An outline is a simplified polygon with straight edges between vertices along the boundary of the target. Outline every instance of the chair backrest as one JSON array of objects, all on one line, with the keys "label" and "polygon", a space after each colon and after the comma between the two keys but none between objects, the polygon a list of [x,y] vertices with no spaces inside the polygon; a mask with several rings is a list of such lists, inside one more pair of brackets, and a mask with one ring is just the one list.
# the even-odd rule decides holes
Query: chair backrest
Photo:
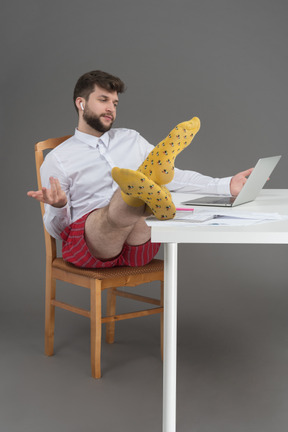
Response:
[{"label": "chair backrest", "polygon": [[[38,190],[42,189],[42,186],[40,172],[40,168],[44,160],[44,151],[53,149],[63,142],[68,139],[72,135],[63,136],[63,137],[48,139],[44,141],[38,142],[35,146],[35,157],[37,177]],[[56,240],[49,234],[45,228],[44,221],[43,223],[45,240],[46,256],[46,260],[51,262],[55,259],[57,254],[56,247]],[[42,220],[45,212],[44,205],[43,203],[40,203],[41,206]]]}]

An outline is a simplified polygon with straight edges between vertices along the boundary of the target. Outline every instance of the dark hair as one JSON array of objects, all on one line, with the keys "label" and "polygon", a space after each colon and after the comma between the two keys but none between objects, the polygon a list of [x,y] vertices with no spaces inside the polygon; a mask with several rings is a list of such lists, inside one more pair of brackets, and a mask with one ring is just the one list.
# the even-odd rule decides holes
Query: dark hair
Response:
[{"label": "dark hair", "polygon": [[117,77],[107,73],[99,70],[97,70],[86,73],[79,78],[75,86],[74,90],[73,99],[75,107],[78,112],[75,102],[78,97],[82,97],[87,101],[90,95],[94,90],[96,84],[100,87],[109,91],[115,91],[118,93],[123,93],[125,90],[125,86],[123,82]]}]

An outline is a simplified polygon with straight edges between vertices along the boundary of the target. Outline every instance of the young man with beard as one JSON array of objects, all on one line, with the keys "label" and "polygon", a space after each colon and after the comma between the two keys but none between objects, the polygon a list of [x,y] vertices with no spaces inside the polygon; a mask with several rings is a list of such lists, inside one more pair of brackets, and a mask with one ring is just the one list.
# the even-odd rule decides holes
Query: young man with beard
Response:
[{"label": "young man with beard", "polygon": [[252,170],[243,171],[231,178],[215,179],[190,171],[184,171],[174,168],[174,161],[178,153],[188,146],[200,128],[200,120],[195,117],[189,121],[180,124],[170,132],[168,136],[155,147],[150,144],[136,131],[122,128],[112,128],[116,115],[119,94],[124,91],[124,83],[118,78],[102,71],[92,71],[80,77],[74,89],[74,103],[79,116],[78,126],[74,135],[47,155],[41,168],[42,190],[28,192],[28,196],[45,203],[44,222],[47,230],[53,237],[62,239],[63,258],[77,266],[91,268],[130,265],[144,265],[153,259],[161,245],[150,242],[150,230],[144,219],[152,212],[158,219],[170,219],[174,217],[175,208],[166,184],[170,191],[212,193],[231,195],[238,195]]}]

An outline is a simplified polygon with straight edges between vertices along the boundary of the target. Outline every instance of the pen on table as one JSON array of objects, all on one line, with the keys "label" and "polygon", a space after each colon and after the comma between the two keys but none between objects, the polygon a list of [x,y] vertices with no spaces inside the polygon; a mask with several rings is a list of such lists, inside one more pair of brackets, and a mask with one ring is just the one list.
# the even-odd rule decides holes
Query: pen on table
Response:
[{"label": "pen on table", "polygon": [[176,211],[188,211],[192,212],[195,210],[192,208],[176,208]]}]

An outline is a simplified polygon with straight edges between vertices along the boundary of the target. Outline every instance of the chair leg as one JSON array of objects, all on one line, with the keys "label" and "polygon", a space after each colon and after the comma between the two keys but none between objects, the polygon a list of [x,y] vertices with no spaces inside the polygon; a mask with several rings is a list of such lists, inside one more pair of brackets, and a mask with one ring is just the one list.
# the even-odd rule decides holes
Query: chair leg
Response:
[{"label": "chair leg", "polygon": [[[107,316],[114,316],[116,312],[116,298],[115,289],[111,288],[107,290],[107,311],[106,309]],[[115,321],[113,322],[106,323],[106,342],[110,344],[114,343],[115,337]]]},{"label": "chair leg", "polygon": [[[161,335],[160,333],[161,343],[161,358],[163,362],[163,348],[164,334],[163,336],[164,329],[164,325],[163,318],[164,320],[164,315],[163,310],[160,314],[160,329]],[[160,304],[163,308],[164,302],[164,281],[161,281],[161,289],[160,300]]]},{"label": "chair leg", "polygon": [[45,354],[48,356],[52,356],[54,352],[54,342],[55,320],[55,306],[51,306],[51,300],[55,300],[56,286],[56,280],[51,278],[51,272],[48,268],[46,271],[46,278],[45,301]]},{"label": "chair leg", "polygon": [[91,336],[90,334],[91,342],[91,369],[92,377],[97,379],[101,378],[101,338],[102,324],[101,301],[101,281],[97,280],[92,280],[90,290],[90,320]]}]

